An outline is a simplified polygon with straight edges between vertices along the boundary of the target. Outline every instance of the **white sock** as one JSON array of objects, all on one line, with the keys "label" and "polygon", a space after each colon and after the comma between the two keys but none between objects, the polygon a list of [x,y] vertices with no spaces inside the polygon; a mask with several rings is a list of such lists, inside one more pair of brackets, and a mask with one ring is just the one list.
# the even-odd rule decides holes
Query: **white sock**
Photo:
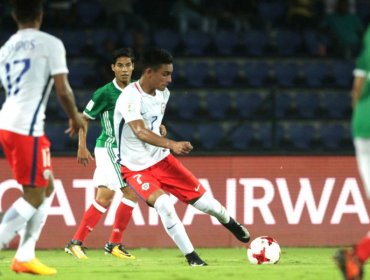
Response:
[{"label": "white sock", "polygon": [[121,199],[121,202],[126,205],[132,207],[130,208],[135,208],[137,204],[137,202],[135,202],[124,197]]},{"label": "white sock", "polygon": [[35,258],[35,247],[47,218],[47,214],[51,204],[53,195],[45,198],[42,204],[40,205],[35,213],[28,222],[26,226],[20,233],[20,240],[18,248],[15,257],[18,261],[23,262],[29,261]]},{"label": "white sock", "polygon": [[25,227],[27,222],[29,221],[36,211],[37,209],[35,208],[25,200],[21,197],[15,201],[5,214],[0,225],[0,249],[5,248],[9,243],[15,237],[17,233]]},{"label": "white sock", "polygon": [[194,248],[187,234],[184,226],[178,217],[174,207],[168,195],[162,195],[158,197],[154,205],[154,207],[159,215],[165,229],[168,234],[173,240],[182,253],[186,255],[194,251]]},{"label": "white sock", "polygon": [[207,192],[206,192],[193,204],[192,204],[194,207],[202,212],[206,213],[217,218],[219,222],[225,224],[229,222],[230,221],[230,217],[227,211],[224,206],[221,205],[219,201],[214,198]]}]

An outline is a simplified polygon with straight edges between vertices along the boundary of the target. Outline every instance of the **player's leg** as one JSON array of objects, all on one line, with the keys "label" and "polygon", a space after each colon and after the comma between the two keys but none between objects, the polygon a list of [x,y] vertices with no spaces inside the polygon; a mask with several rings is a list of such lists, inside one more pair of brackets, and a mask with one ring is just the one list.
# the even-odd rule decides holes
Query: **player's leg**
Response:
[{"label": "player's leg", "polygon": [[50,203],[45,201],[45,196],[47,185],[48,187],[51,172],[50,149],[50,143],[45,136],[39,137],[26,136],[8,132],[5,136],[3,132],[0,140],[8,155],[8,159],[12,167],[15,179],[23,186],[23,196],[14,203],[6,213],[0,226],[0,244],[8,244],[17,232],[24,230],[24,237],[19,247],[26,245],[26,248],[21,248],[12,262],[12,270],[18,273],[27,273],[45,275],[49,275],[56,274],[56,270],[43,264],[35,258],[35,244],[43,227],[47,209]]},{"label": "player's leg", "polygon": [[[117,148],[108,147],[102,148],[95,147],[95,156],[97,167],[94,177],[94,182],[104,183],[105,186],[112,191],[119,193],[123,192],[124,196],[121,201],[116,210],[114,223],[112,228],[112,232],[109,240],[105,245],[104,249],[106,254],[110,254],[116,257],[124,259],[131,258],[135,258],[121,244],[124,232],[132,216],[133,209],[136,205],[137,199],[134,193],[128,188],[126,188],[126,184],[122,177],[120,166],[116,161],[116,154],[118,154]],[[105,197],[100,197],[96,200],[101,204],[105,205],[105,201],[99,201],[105,199]],[[109,205],[114,196],[109,197]]]},{"label": "player's leg", "polygon": [[154,173],[162,177],[161,181],[164,185],[166,189],[177,197],[182,201],[192,205],[197,209],[204,213],[206,213],[217,218],[220,223],[231,232],[233,233],[236,238],[242,242],[247,243],[250,239],[250,234],[246,228],[230,216],[228,212],[222,204],[207,192],[195,176],[174,157],[170,154],[165,160],[167,163],[167,167],[164,175],[159,172]]},{"label": "player's leg", "polygon": [[48,186],[45,191],[45,198],[41,205],[37,209],[35,213],[28,222],[25,228],[19,232],[20,238],[19,245],[15,257],[17,260],[22,262],[35,258],[35,247],[47,218],[47,214],[51,204],[53,198],[54,184],[54,179],[52,174],[50,171],[50,176]]},{"label": "player's leg", "polygon": [[368,199],[370,199],[370,171],[369,173],[370,167],[370,139],[359,138],[355,138],[354,141],[355,153],[356,157],[357,165],[367,196]]},{"label": "player's leg", "polygon": [[161,188],[160,182],[153,177],[149,172],[145,171],[135,172],[131,171],[124,167],[122,167],[122,172],[129,186],[133,188],[138,196],[144,199],[148,205],[155,208],[162,222],[164,229],[187,259],[190,266],[203,266],[208,264],[201,260],[194,250],[194,248],[187,234],[184,226],[180,220],[175,210],[174,206],[169,197]]},{"label": "player's leg", "polygon": [[191,204],[197,209],[201,211],[217,218],[220,223],[232,233],[233,233],[236,238],[243,243],[247,243],[250,239],[250,235],[247,229],[237,221],[229,215],[228,211],[225,208],[220,202],[213,197],[206,191],[201,197],[192,201],[189,201],[189,204]]},{"label": "player's leg", "polygon": [[[34,206],[31,204],[23,197],[18,198],[3,215],[1,224],[0,225],[0,249],[4,249],[9,243],[16,235],[19,231],[25,227],[27,222],[33,215],[36,211],[38,205]],[[17,153],[14,138],[18,138],[14,134],[0,129],[0,142],[4,153],[13,172],[14,178],[16,173],[16,159]]]},{"label": "player's leg", "polygon": [[[76,232],[65,248],[65,252],[70,254],[80,259],[87,259],[85,248],[83,243],[89,234],[95,227],[109,207],[116,191],[111,186],[111,178],[114,178],[115,174],[111,172],[112,161],[108,153],[108,149],[105,148],[95,147],[94,152],[95,156],[96,168],[94,172],[93,179],[94,185],[97,186],[97,191],[95,200],[89,208],[85,212]],[[118,184],[119,187],[122,186]]]},{"label": "player's leg", "polygon": [[109,240],[105,246],[105,250],[106,254],[110,254],[116,257],[123,259],[135,259],[135,256],[129,253],[122,244],[123,235],[132,216],[132,212],[135,207],[137,203],[137,196],[125,183],[125,187],[121,188],[123,195],[121,202],[117,208],[111,235]]},{"label": "player's leg", "polygon": [[79,259],[87,259],[85,248],[83,244],[89,233],[92,232],[95,227],[100,220],[103,215],[107,210],[114,196],[115,192],[109,189],[105,186],[100,185],[97,189],[96,199],[87,210],[84,214],[82,219],[79,225],[77,230],[70,241],[65,248],[65,252],[70,254],[74,256]]},{"label": "player's leg", "polygon": [[[17,199],[4,214],[2,221],[0,225],[0,249],[5,249],[15,236],[16,236],[19,231],[23,230],[26,226],[28,221],[30,220],[37,210],[38,205],[33,205],[27,200],[26,195],[24,195]],[[34,193],[35,193],[34,198],[35,198],[37,194],[41,189],[33,189]]]},{"label": "player's leg", "polygon": [[163,226],[167,233],[173,240],[180,250],[185,256],[190,266],[203,266],[207,265],[198,255],[195,251],[193,246],[187,234],[184,226],[178,216],[176,212],[173,204],[170,199],[168,195],[161,190],[156,193],[153,193],[148,202],[154,202],[154,207],[159,215],[161,219]]},{"label": "player's leg", "polygon": [[[362,279],[363,275],[363,265],[370,256],[370,232],[361,240],[356,244],[352,250],[348,250],[344,249],[339,250],[335,253],[334,258],[343,275],[345,279]],[[369,172],[370,168],[370,139],[359,138],[355,138],[354,142],[357,164],[362,181],[368,198],[370,198],[370,176]]]},{"label": "player's leg", "polygon": [[[370,139],[360,138],[355,138],[354,143],[357,163],[359,171],[368,199],[370,199],[370,174],[369,169],[370,171]],[[370,231],[355,247],[354,253],[358,258],[361,263],[364,263],[370,256]]]},{"label": "player's leg", "polygon": [[37,209],[35,213],[27,223],[26,227],[20,231],[20,239],[18,248],[15,257],[12,262],[11,269],[17,273],[27,273],[41,275],[54,275],[57,271],[53,268],[45,265],[38,260],[35,255],[36,242],[37,242],[39,238],[47,217],[47,212],[50,207],[51,203],[52,196],[46,197],[45,195],[45,199]]}]

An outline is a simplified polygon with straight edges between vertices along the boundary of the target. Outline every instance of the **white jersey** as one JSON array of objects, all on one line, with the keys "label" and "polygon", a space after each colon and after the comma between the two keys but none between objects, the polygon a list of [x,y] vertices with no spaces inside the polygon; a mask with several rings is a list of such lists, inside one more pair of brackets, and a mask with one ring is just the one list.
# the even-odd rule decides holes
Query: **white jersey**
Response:
[{"label": "white jersey", "polygon": [[66,62],[66,52],[62,41],[51,35],[36,29],[22,29],[9,38],[9,39],[0,50],[0,75],[1,83],[5,90],[6,94],[6,99],[0,112],[0,129],[7,130],[24,135],[41,136],[44,134],[44,126],[45,112],[47,103],[53,82],[52,76],[57,74],[68,73]]},{"label": "white jersey", "polygon": [[148,144],[138,139],[128,124],[129,122],[140,119],[144,121],[146,127],[156,134],[160,135],[160,127],[168,100],[170,93],[168,89],[164,91],[156,90],[155,97],[144,92],[139,83],[135,82],[127,86],[122,92],[117,100],[114,115],[114,121],[115,135],[118,147],[119,156],[119,163],[124,166],[133,171],[139,171],[154,165],[169,155],[170,151],[166,149]]}]

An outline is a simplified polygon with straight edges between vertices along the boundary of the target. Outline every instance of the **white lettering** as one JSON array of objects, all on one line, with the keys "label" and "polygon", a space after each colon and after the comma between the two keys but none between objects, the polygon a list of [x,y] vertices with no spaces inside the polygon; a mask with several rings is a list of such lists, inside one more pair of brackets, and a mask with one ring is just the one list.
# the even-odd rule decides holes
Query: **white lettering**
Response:
[{"label": "white lettering", "polygon": [[54,188],[55,190],[53,194],[53,201],[56,197],[58,204],[58,206],[50,206],[48,215],[58,216],[62,216],[67,226],[74,226],[76,225],[76,221],[73,214],[69,201],[66,194],[62,183],[61,180],[57,179],[55,180],[54,181]]},{"label": "white lettering", "polygon": [[[357,214],[361,224],[369,224],[369,217],[362,197],[356,179],[350,177],[345,180],[344,184],[337,203],[331,220],[331,224],[339,224],[344,214],[349,213]],[[354,203],[347,203],[350,196],[352,197]]]},{"label": "white lettering", "polygon": [[[273,185],[269,180],[262,178],[242,178],[238,180],[240,184],[244,185],[244,224],[254,224],[254,208],[258,208],[266,224],[275,224],[275,220],[270,209],[269,205],[272,201],[275,193]],[[256,189],[261,189],[265,193],[259,198],[255,198],[254,194]]]},{"label": "white lettering", "polygon": [[237,207],[236,202],[237,192],[236,194],[237,188],[237,182],[235,178],[228,178],[226,181],[226,204],[225,206],[230,216],[235,218],[237,219],[236,211]]},{"label": "white lettering", "polygon": [[292,200],[291,196],[292,190],[289,191],[286,180],[285,178],[277,178],[276,182],[280,195],[283,207],[289,224],[299,224],[303,211],[303,210],[306,205],[308,212],[309,216],[313,224],[321,224],[324,218],[327,208],[332,191],[334,187],[335,179],[333,178],[327,178],[325,182],[324,188],[317,208],[315,200],[309,178],[300,178],[300,187],[297,198],[295,206],[293,206]]},{"label": "white lettering", "polygon": [[74,179],[73,182],[73,188],[85,188],[85,211],[88,209],[95,200],[95,187],[92,179]]}]

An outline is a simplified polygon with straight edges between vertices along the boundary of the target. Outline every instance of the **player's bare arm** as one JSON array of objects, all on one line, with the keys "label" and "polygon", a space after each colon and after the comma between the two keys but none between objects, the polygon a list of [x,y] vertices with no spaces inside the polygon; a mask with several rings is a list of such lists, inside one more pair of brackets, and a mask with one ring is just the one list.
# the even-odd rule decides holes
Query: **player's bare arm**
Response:
[{"label": "player's bare arm", "polygon": [[361,92],[366,79],[366,76],[360,76],[356,75],[354,78],[352,89],[352,104],[353,108],[355,107],[361,95]]},{"label": "player's bare arm", "polygon": [[77,109],[72,91],[67,78],[67,74],[59,74],[53,76],[54,80],[55,87],[58,98],[63,108],[67,114],[69,118],[69,128],[64,132],[71,136],[78,133],[79,129],[83,127],[82,118]]},{"label": "player's bare arm", "polygon": [[186,141],[181,141],[177,142],[167,138],[158,135],[154,133],[150,130],[146,128],[143,120],[135,120],[128,123],[130,127],[138,138],[142,141],[152,145],[172,150],[175,154],[180,155],[184,155],[189,154],[193,147],[190,142]]},{"label": "player's bare arm", "polygon": [[80,128],[78,133],[79,139],[78,143],[77,160],[78,163],[84,165],[82,166],[87,166],[91,160],[95,160],[94,159],[87,147],[87,140],[86,142],[87,136],[89,123],[89,119],[86,116],[82,115],[83,124],[83,128]]},{"label": "player's bare arm", "polygon": [[167,133],[166,127],[162,124],[160,126],[160,133],[162,137],[166,137]]}]

